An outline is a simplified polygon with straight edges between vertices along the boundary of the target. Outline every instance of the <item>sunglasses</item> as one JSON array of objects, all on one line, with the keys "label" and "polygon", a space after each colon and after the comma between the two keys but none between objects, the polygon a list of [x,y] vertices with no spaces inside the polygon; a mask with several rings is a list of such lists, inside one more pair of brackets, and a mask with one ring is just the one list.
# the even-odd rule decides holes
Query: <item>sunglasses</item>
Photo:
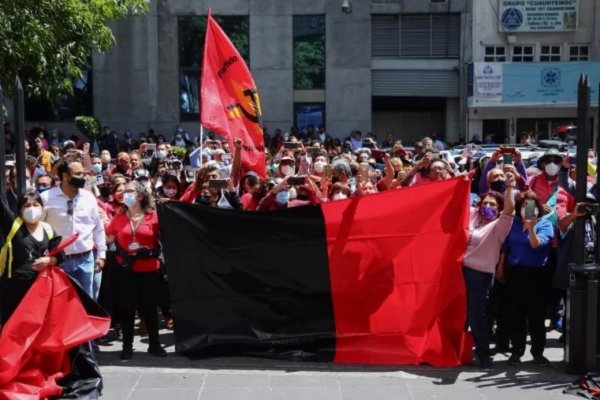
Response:
[{"label": "sunglasses", "polygon": [[70,216],[74,215],[73,214],[73,200],[68,200],[67,203],[67,214]]}]

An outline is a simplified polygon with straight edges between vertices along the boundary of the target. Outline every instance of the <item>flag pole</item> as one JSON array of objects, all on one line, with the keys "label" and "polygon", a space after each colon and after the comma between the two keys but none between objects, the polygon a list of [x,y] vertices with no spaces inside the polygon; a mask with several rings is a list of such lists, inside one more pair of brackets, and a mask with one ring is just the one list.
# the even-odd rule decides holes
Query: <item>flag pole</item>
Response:
[{"label": "flag pole", "polygon": [[199,142],[200,150],[200,165],[202,168],[203,160],[202,162],[203,150],[203,127],[201,123],[200,124],[200,144]]}]

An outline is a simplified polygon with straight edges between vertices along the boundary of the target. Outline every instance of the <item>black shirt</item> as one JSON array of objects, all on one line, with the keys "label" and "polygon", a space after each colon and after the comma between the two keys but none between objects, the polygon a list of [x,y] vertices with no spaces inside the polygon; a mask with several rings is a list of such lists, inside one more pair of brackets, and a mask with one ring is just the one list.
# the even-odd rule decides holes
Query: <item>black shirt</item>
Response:
[{"label": "black shirt", "polygon": [[[43,256],[48,249],[49,239],[45,229],[43,238],[40,242],[30,234],[24,222],[12,240],[12,250],[13,254],[12,271],[12,277],[14,278],[27,280],[32,279],[36,276],[37,272],[32,269],[32,265],[35,260]],[[0,228],[5,239],[11,230],[13,223],[16,217],[8,207],[5,201],[0,201]],[[8,271],[9,265],[6,266],[2,279],[8,279]]]}]

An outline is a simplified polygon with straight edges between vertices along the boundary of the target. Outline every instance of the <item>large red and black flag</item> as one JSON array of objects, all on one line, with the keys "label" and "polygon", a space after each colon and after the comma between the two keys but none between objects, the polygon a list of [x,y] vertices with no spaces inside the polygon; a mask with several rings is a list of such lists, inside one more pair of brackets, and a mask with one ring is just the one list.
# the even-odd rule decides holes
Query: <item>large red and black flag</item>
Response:
[{"label": "large red and black flag", "polygon": [[462,360],[470,360],[470,347],[465,345],[466,296],[461,268],[467,237],[469,182],[461,177],[441,182],[324,204],[269,212],[240,212],[172,202],[159,205],[160,228],[169,275],[175,324],[176,351],[197,355],[242,354],[312,360],[328,360],[344,363],[460,365]]},{"label": "large red and black flag", "polygon": [[[106,334],[110,325],[110,319],[105,311],[85,293],[82,288],[58,267],[48,267],[40,273],[0,332],[0,400],[63,398],[96,399],[100,396],[102,388],[102,379],[94,356],[89,341]],[[58,252],[72,242],[68,240],[59,246]]]},{"label": "large red and black flag", "polygon": [[242,168],[247,171],[251,170],[264,177],[266,172],[263,131],[261,123],[261,110],[258,92],[252,76],[243,58],[219,25],[209,13],[208,17],[204,48],[201,82],[201,110],[200,121],[202,125],[224,137],[229,143],[230,148],[234,149],[233,140],[237,138],[242,139],[244,146],[244,150],[242,154]]}]

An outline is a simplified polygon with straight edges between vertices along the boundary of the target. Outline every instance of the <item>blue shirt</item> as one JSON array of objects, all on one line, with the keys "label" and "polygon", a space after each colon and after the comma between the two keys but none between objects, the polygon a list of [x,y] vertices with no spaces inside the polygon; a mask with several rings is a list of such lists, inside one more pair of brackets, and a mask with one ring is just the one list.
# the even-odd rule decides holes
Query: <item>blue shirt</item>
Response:
[{"label": "blue shirt", "polygon": [[507,261],[508,265],[522,265],[532,267],[543,267],[547,265],[552,245],[552,240],[554,233],[552,223],[544,219],[539,219],[534,228],[535,233],[539,239],[541,245],[537,248],[532,248],[529,241],[529,235],[528,230],[523,231],[523,221],[521,217],[515,217],[511,230],[505,242],[505,250],[507,253]]}]

